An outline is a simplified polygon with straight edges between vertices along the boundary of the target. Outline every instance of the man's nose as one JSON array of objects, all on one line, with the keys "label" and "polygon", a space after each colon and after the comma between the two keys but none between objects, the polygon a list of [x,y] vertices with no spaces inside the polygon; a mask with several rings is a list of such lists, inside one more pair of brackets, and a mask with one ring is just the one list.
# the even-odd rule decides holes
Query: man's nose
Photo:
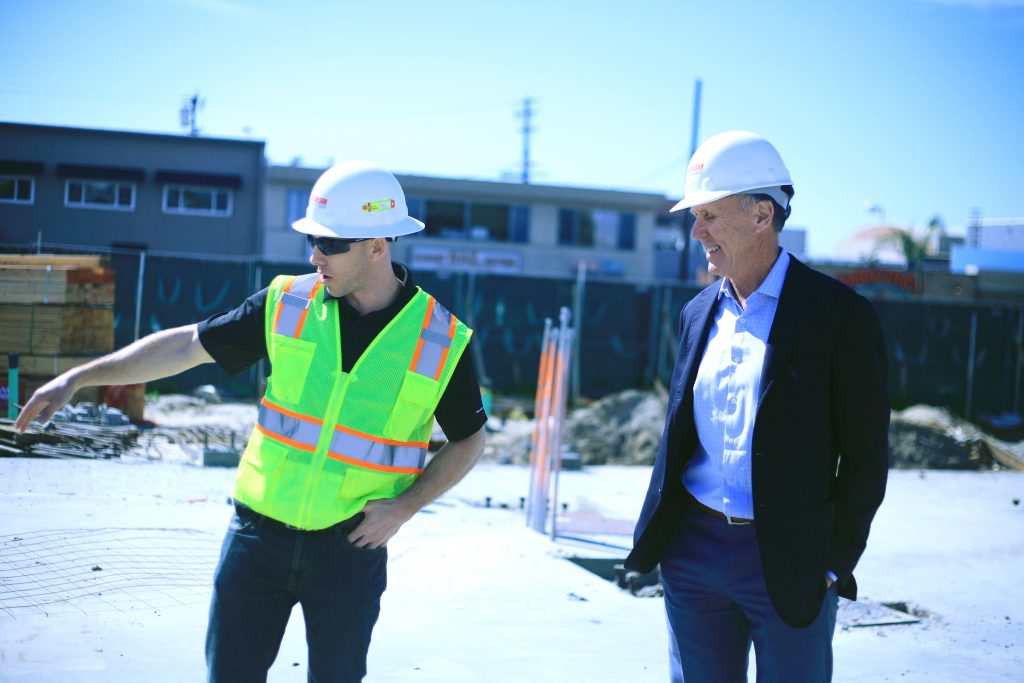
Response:
[{"label": "man's nose", "polygon": [[691,238],[699,240],[701,235],[705,235],[706,233],[705,227],[702,219],[698,217],[695,217],[692,219]]}]

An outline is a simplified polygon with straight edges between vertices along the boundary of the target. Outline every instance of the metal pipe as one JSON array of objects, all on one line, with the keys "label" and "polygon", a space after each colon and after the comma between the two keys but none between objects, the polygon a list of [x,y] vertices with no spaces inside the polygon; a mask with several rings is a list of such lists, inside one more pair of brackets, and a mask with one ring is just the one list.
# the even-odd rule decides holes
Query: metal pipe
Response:
[{"label": "metal pipe", "polygon": [[143,249],[140,253],[140,257],[137,284],[135,313],[134,332],[134,340],[138,340],[140,333],[141,311],[143,292],[143,282],[145,267],[146,253]]},{"label": "metal pipe", "polygon": [[550,349],[554,332],[550,318],[546,318],[542,341],[538,377],[538,385],[535,399],[534,424],[530,462],[530,485],[527,509],[527,525],[542,532],[545,517],[546,491],[542,491],[541,482],[541,471],[546,462],[547,430],[547,414],[550,403],[550,388],[551,366]]},{"label": "metal pipe", "polygon": [[573,339],[572,352],[572,366],[571,401],[574,406],[578,404],[580,393],[581,374],[580,367],[580,346],[582,338],[585,298],[586,276],[586,262],[581,259],[578,263],[576,285],[574,293],[574,325],[576,332]]},{"label": "metal pipe", "polygon": [[1024,359],[1024,307],[1018,311],[1018,327],[1017,334],[1015,339],[1017,350],[1016,369],[1013,402],[1013,414],[1020,416],[1020,411],[1021,381],[1022,377],[1022,367]]},{"label": "metal pipe", "polygon": [[566,388],[569,378],[569,372],[573,343],[573,329],[569,327],[570,312],[565,306],[560,309],[560,320],[558,344],[556,356],[559,360],[556,366],[561,372],[554,377],[555,387],[553,398],[553,423],[550,438],[552,456],[549,461],[549,469],[554,472],[554,480],[551,510],[551,535],[553,539],[557,534],[558,494],[558,485],[562,457],[562,429],[566,408]]},{"label": "metal pipe", "polygon": [[19,352],[8,352],[8,417],[12,419],[16,418],[18,414],[19,392]]},{"label": "metal pipe", "polygon": [[976,341],[977,315],[977,311],[972,311],[971,318],[968,357],[967,380],[967,387],[965,411],[965,418],[970,420],[972,409],[972,400],[974,377],[974,372]]}]

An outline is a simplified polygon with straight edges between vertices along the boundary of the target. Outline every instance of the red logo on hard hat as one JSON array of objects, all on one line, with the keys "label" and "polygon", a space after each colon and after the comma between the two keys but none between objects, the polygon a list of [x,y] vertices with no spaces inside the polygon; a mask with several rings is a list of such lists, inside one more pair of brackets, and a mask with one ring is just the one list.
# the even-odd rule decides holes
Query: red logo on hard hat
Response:
[{"label": "red logo on hard hat", "polygon": [[692,175],[693,174],[698,174],[702,172],[704,167],[704,162],[699,162],[691,165],[688,170],[688,174]]},{"label": "red logo on hard hat", "polygon": [[316,195],[311,195],[311,201],[316,204],[326,207],[328,203],[328,199],[324,197]]}]

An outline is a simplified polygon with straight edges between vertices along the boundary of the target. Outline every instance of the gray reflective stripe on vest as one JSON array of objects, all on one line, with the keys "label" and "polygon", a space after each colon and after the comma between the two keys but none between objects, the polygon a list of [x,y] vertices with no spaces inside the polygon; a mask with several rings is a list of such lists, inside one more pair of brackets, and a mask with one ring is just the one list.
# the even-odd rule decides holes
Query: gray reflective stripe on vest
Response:
[{"label": "gray reflective stripe on vest", "polygon": [[421,331],[421,345],[419,354],[412,368],[414,372],[436,380],[440,373],[452,340],[451,336],[454,318],[450,312],[434,299],[432,299],[433,305],[429,321]]},{"label": "gray reflective stripe on vest", "polygon": [[[426,445],[383,443],[361,435],[335,429],[329,451],[331,456],[362,466],[377,469],[392,470],[421,471],[424,465],[427,451]],[[257,423],[263,432],[301,450],[315,451],[322,427],[319,422],[286,414],[265,399],[260,404]]]},{"label": "gray reflective stripe on vest", "polygon": [[372,468],[377,467],[385,469],[423,470],[427,451],[425,447],[409,445],[398,445],[385,443],[336,429],[330,447],[330,455]]},{"label": "gray reflective stripe on vest", "polygon": [[295,447],[300,449],[312,451],[316,448],[323,424],[298,418],[281,412],[265,401],[260,403],[257,422],[264,432],[276,437],[282,437]]},{"label": "gray reflective stripe on vest", "polygon": [[282,293],[279,303],[279,312],[272,332],[292,337],[297,337],[301,334],[300,324],[304,319],[304,314],[310,305],[313,291],[320,280],[319,274],[314,273],[296,277],[293,281],[288,291]]}]

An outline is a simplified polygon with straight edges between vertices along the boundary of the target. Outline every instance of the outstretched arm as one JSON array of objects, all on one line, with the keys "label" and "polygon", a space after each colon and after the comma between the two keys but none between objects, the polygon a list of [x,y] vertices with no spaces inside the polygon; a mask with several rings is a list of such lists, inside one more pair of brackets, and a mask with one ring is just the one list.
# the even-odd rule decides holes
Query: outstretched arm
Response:
[{"label": "outstretched arm", "polygon": [[394,499],[371,500],[365,504],[363,511],[365,517],[349,536],[349,540],[358,547],[377,548],[385,545],[414,514],[447,491],[465,476],[476,462],[483,451],[486,431],[482,427],[467,438],[445,444],[434,456],[423,472],[411,487]]},{"label": "outstretched arm", "polygon": [[71,369],[39,388],[26,403],[15,423],[15,429],[23,433],[33,418],[44,424],[73,397],[76,391],[92,386],[133,384],[150,381],[174,375],[203,363],[214,362],[199,340],[197,324],[193,324],[158,332],[143,338],[115,352]]}]

